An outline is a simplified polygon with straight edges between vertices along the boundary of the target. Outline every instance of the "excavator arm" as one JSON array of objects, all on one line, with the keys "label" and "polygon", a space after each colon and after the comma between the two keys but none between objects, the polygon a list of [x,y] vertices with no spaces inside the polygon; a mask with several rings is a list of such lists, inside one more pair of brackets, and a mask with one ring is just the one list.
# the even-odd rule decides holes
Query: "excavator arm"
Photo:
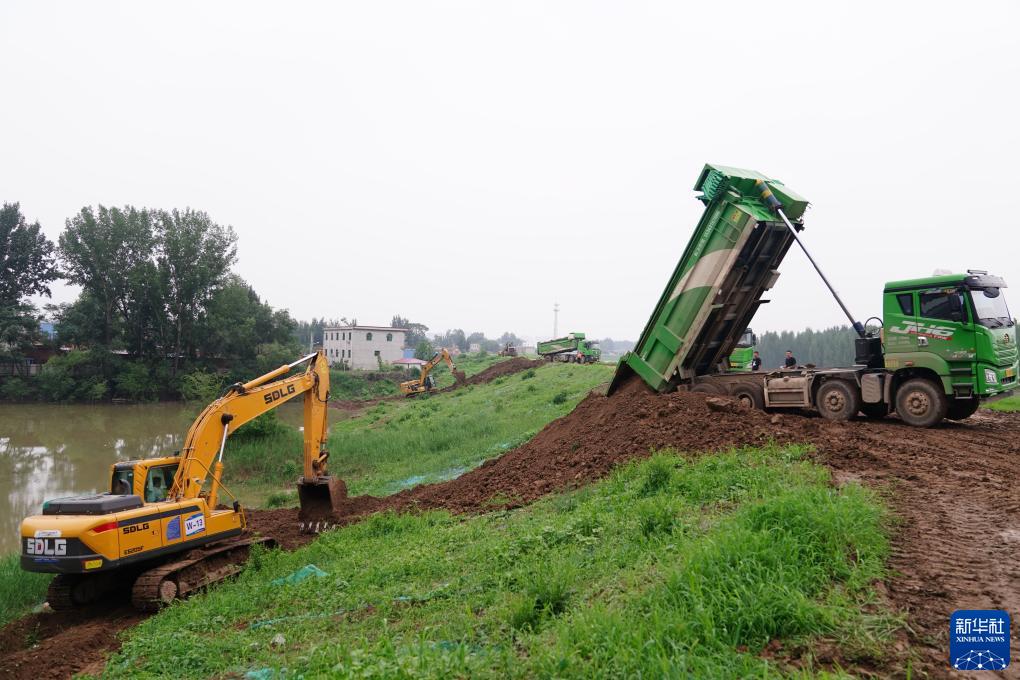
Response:
[{"label": "excavator arm", "polygon": [[406,396],[413,396],[417,394],[429,391],[429,387],[428,378],[433,369],[441,362],[445,362],[449,367],[457,383],[463,382],[465,378],[464,374],[457,369],[452,357],[444,347],[440,352],[435,353],[430,360],[421,366],[420,374],[417,379],[403,382],[400,385],[401,392]]},{"label": "excavator arm", "polygon": [[[249,421],[299,396],[303,396],[304,410],[303,476],[299,483],[299,495],[303,513],[307,506],[316,506],[314,513],[329,512],[347,494],[341,481],[329,477],[326,464],[328,453],[325,449],[328,430],[326,417],[329,388],[328,362],[321,350],[246,383],[232,385],[224,395],[206,407],[189,429],[181,453],[181,461],[168,497],[174,500],[194,498],[205,491],[208,495],[210,507],[214,507],[221,483],[224,450],[228,436]],[[294,368],[304,363],[308,366],[303,373],[286,377]]]}]

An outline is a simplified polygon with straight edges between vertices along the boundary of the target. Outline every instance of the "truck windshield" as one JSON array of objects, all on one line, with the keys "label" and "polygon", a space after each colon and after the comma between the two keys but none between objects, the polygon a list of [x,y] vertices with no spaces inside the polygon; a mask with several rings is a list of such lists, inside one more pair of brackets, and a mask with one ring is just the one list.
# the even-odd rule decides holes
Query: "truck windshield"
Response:
[{"label": "truck windshield", "polygon": [[970,293],[976,316],[979,322],[986,327],[995,328],[1006,326],[1012,326],[1014,322],[1009,312],[1004,296],[999,288],[987,288],[985,289],[972,289]]},{"label": "truck windshield", "polygon": [[737,347],[746,348],[754,346],[755,343],[754,338],[754,334],[752,330],[748,327],[740,338],[737,344]]}]

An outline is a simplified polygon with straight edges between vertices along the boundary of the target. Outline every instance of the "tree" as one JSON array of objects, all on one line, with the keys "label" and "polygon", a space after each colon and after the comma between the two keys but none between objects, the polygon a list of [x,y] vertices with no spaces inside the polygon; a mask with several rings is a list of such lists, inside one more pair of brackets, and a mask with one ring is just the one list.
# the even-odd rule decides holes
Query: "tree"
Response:
[{"label": "tree", "polygon": [[231,274],[226,279],[224,285],[215,292],[203,310],[200,321],[196,328],[195,347],[202,355],[225,360],[235,372],[253,371],[265,346],[274,345],[284,348],[284,352],[292,357],[301,350],[294,336],[295,323],[286,310],[275,310],[261,299],[250,285],[237,275]]},{"label": "tree", "polygon": [[39,320],[32,305],[17,303],[0,305],[0,359],[14,362],[19,365],[25,351],[31,347],[33,343],[38,337]]},{"label": "tree", "polygon": [[42,295],[49,297],[51,293],[49,283],[59,278],[53,243],[42,233],[40,224],[36,222],[29,224],[21,212],[19,203],[5,204],[0,209],[0,306],[14,305],[30,295]]},{"label": "tree", "polygon": [[408,332],[405,337],[405,347],[416,347],[423,341],[427,340],[426,334],[430,328],[423,324],[413,322],[399,315],[393,315],[391,322],[391,327],[398,328],[407,328]]},{"label": "tree", "polygon": [[176,375],[182,357],[194,355],[193,330],[200,311],[224,281],[236,257],[236,235],[232,227],[223,227],[213,222],[206,213],[189,209],[181,211],[175,209],[171,211],[156,211],[153,216],[157,240],[156,261],[168,323],[171,330],[172,375]]},{"label": "tree", "polygon": [[436,344],[445,347],[456,347],[463,351],[467,351],[468,345],[466,335],[462,329],[447,330],[444,334],[434,336]]},{"label": "tree", "polygon": [[420,360],[427,361],[431,359],[435,353],[433,345],[426,340],[422,340],[417,345],[415,351],[415,358]]},{"label": "tree", "polygon": [[38,338],[39,317],[34,306],[27,301],[30,295],[50,296],[49,283],[59,277],[54,254],[54,245],[42,232],[39,222],[29,224],[21,212],[19,203],[5,204],[0,209],[0,356],[17,363]]},{"label": "tree", "polygon": [[134,300],[139,296],[138,285],[144,277],[139,273],[152,256],[154,244],[151,222],[147,213],[128,206],[123,209],[100,206],[96,209],[85,207],[74,217],[67,220],[65,231],[59,236],[59,250],[68,281],[81,286],[101,312],[100,335],[92,339],[108,349],[113,344],[118,323],[117,313],[130,314],[134,308]]}]

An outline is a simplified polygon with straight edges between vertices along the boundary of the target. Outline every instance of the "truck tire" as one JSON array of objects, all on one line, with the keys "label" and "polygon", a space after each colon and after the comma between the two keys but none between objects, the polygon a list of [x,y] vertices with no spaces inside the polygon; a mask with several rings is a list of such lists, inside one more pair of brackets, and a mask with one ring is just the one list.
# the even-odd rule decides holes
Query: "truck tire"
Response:
[{"label": "truck tire", "polygon": [[941,387],[936,385],[932,381],[922,378],[915,378],[907,381],[898,388],[895,399],[897,413],[904,422],[917,427],[931,427],[946,417],[948,408],[948,401]]},{"label": "truck tire", "polygon": [[950,420],[965,420],[975,413],[980,404],[979,400],[975,398],[969,399],[955,399],[950,401],[947,410],[946,418]]},{"label": "truck tire", "polygon": [[884,418],[890,413],[889,405],[884,402],[880,402],[876,403],[861,403],[861,412],[866,418],[875,420]]},{"label": "truck tire", "polygon": [[848,421],[857,414],[860,409],[860,396],[856,387],[843,380],[829,380],[821,385],[816,395],[816,408],[824,418],[834,421]]},{"label": "truck tire", "polygon": [[748,385],[740,384],[731,389],[730,394],[743,405],[749,408],[757,410],[764,410],[764,393],[763,388],[755,385]]}]

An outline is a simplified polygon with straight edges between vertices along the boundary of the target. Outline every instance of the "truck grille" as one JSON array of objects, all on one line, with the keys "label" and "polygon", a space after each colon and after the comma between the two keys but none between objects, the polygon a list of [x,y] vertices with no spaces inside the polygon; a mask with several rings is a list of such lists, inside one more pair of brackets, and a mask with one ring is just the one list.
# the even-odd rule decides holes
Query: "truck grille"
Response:
[{"label": "truck grille", "polygon": [[1012,366],[1017,360],[1018,354],[1017,345],[1005,346],[996,344],[994,348],[995,354],[995,359],[998,366]]}]

